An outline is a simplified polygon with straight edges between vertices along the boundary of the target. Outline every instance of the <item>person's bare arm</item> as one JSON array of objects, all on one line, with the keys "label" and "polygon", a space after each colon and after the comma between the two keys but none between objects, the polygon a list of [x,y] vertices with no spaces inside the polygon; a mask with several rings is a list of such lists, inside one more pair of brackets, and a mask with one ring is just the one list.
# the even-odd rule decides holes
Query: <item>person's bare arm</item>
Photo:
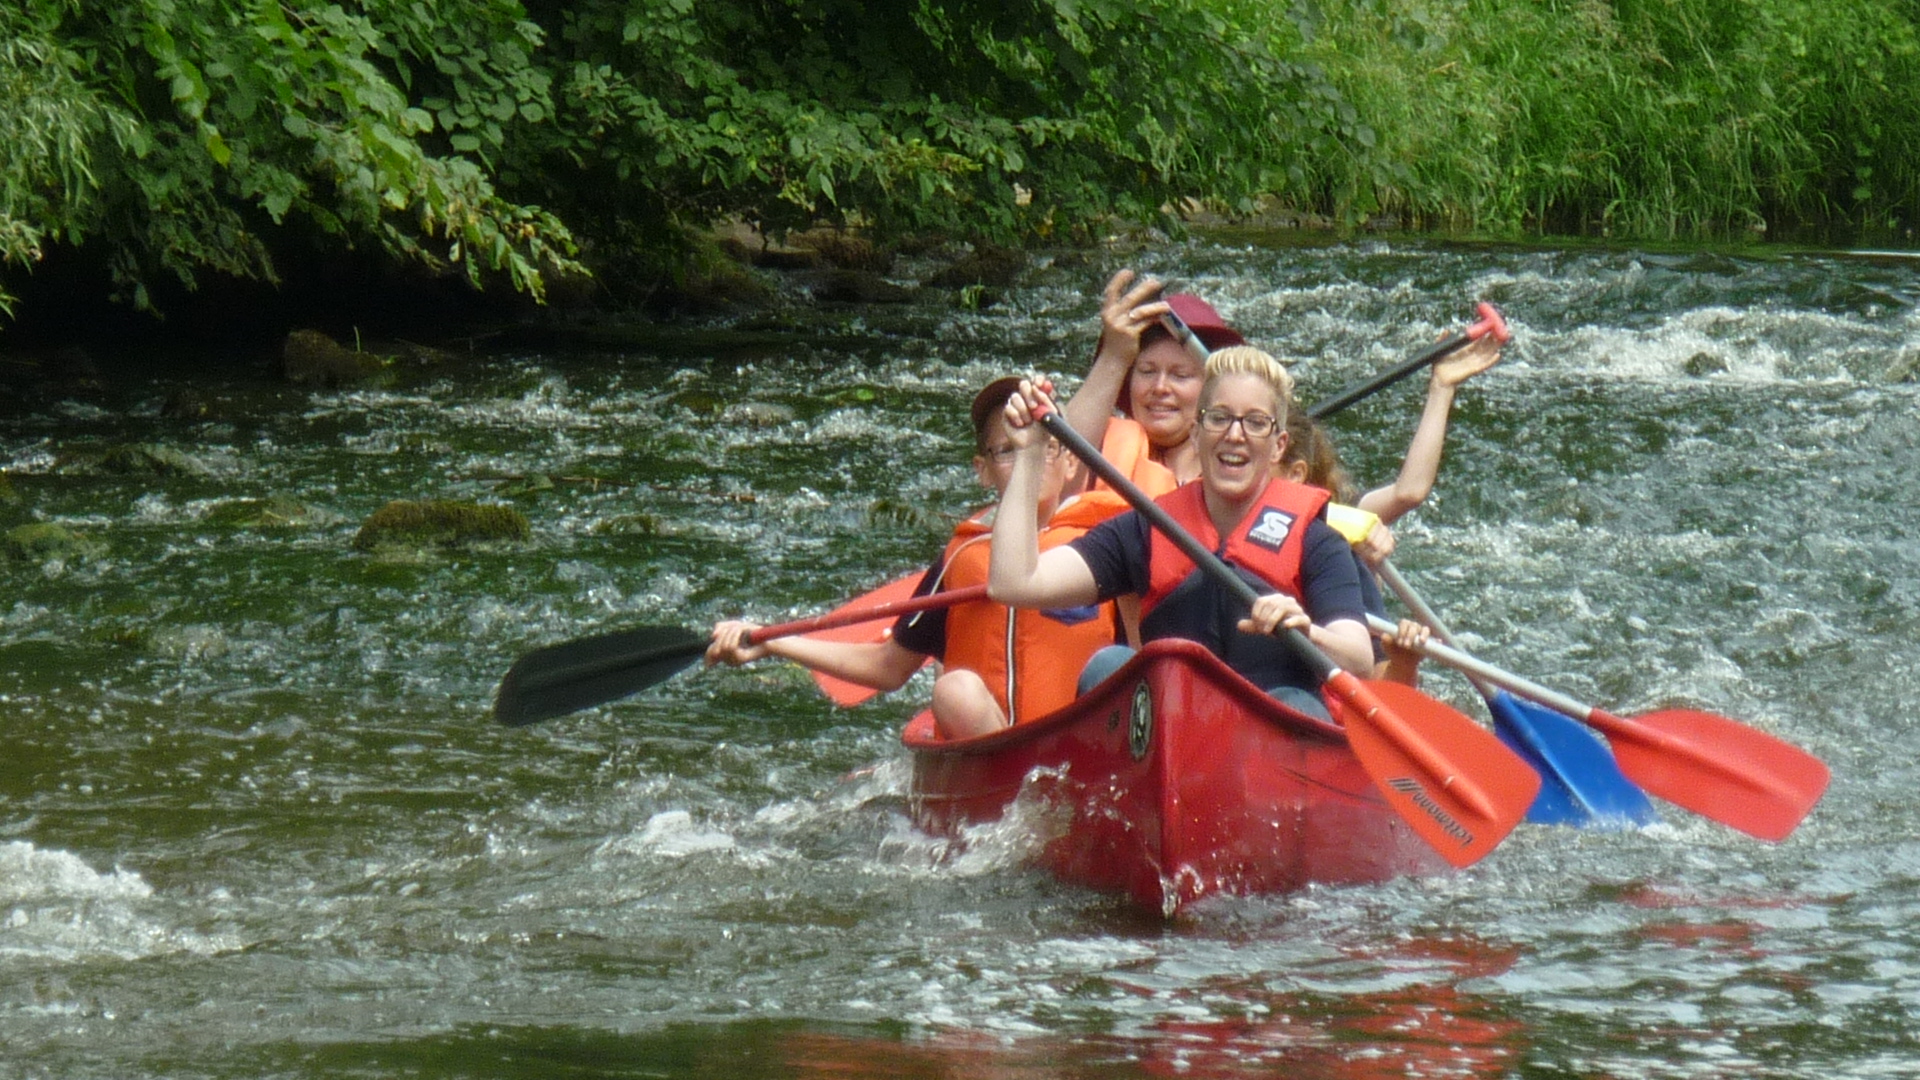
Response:
[{"label": "person's bare arm", "polygon": [[[1082,557],[1068,545],[1041,553],[1038,548],[1038,529],[1035,514],[998,514],[992,531],[988,596],[1000,603],[1023,608],[1071,607],[1097,602],[1098,593],[1093,574]],[[1019,451],[1002,500],[1003,507],[1037,505],[1045,456],[1046,431],[1034,418],[1033,406],[1038,402],[1052,403],[1028,382],[1022,382],[1020,392],[1010,397],[1005,410],[1009,442]]]},{"label": "person's bare arm", "polygon": [[782,637],[757,645],[745,645],[745,636],[757,626],[744,620],[717,623],[706,656],[707,663],[743,664],[767,656],[778,656],[839,679],[884,692],[900,688],[926,660],[925,656],[895,643],[891,638],[878,642],[839,642],[795,636]]},{"label": "person's bare arm", "polygon": [[1061,409],[1069,425],[1095,446],[1101,445],[1111,414],[1125,389],[1131,368],[1140,351],[1140,336],[1171,308],[1158,299],[1164,285],[1150,276],[1135,283],[1133,270],[1122,269],[1111,278],[1104,291],[1101,312],[1102,329],[1094,362],[1078,392]]},{"label": "person's bare arm", "polygon": [[1499,360],[1500,344],[1490,333],[1434,364],[1423,412],[1396,481],[1369,491],[1358,500],[1359,508],[1375,514],[1389,525],[1427,500],[1437,477],[1450,413],[1457,388],[1463,381],[1493,366]]}]

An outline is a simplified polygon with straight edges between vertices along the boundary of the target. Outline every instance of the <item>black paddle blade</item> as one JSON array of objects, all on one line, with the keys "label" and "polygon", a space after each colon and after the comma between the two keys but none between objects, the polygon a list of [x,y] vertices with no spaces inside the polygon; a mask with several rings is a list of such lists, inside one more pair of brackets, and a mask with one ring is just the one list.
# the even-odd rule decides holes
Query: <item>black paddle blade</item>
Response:
[{"label": "black paddle blade", "polygon": [[701,658],[710,636],[680,627],[655,626],[636,628],[535,649],[516,660],[501,682],[495,698],[494,717],[502,724],[516,728],[625,697],[665,681]]}]

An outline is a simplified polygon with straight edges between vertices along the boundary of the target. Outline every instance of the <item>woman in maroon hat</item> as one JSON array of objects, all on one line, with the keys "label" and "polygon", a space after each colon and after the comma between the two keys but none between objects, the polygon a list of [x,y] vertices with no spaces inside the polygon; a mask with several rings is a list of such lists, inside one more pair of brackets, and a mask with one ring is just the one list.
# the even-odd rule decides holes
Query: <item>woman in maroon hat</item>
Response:
[{"label": "woman in maroon hat", "polygon": [[1192,438],[1205,362],[1194,355],[1160,321],[1169,311],[1180,317],[1209,350],[1246,343],[1205,300],[1185,293],[1161,297],[1162,283],[1150,277],[1135,282],[1135,272],[1123,269],[1114,275],[1103,292],[1102,331],[1093,365],[1080,390],[1062,410],[1069,423],[1152,497],[1199,476],[1199,457]]}]

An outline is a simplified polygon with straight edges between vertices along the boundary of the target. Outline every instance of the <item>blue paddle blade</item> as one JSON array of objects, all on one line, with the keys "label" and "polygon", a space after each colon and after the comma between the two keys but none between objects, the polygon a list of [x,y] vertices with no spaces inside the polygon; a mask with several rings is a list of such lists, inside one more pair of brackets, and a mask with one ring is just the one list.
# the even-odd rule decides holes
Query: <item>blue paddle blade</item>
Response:
[{"label": "blue paddle blade", "polygon": [[1544,781],[1525,819],[1531,823],[1605,828],[1628,828],[1657,823],[1660,817],[1642,790],[1624,776],[1604,742],[1571,717],[1499,690],[1487,699],[1498,737],[1538,771]]}]

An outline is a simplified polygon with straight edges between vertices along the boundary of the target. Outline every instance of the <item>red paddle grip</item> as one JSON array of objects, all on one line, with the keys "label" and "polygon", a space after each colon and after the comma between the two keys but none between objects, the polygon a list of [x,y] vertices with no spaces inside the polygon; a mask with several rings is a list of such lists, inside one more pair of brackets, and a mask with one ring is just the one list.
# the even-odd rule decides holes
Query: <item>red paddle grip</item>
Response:
[{"label": "red paddle grip", "polygon": [[1502,344],[1510,340],[1511,332],[1501,313],[1490,302],[1479,302],[1476,308],[1477,313],[1481,316],[1480,320],[1466,328],[1464,333],[1468,338],[1476,340],[1490,333]]}]

